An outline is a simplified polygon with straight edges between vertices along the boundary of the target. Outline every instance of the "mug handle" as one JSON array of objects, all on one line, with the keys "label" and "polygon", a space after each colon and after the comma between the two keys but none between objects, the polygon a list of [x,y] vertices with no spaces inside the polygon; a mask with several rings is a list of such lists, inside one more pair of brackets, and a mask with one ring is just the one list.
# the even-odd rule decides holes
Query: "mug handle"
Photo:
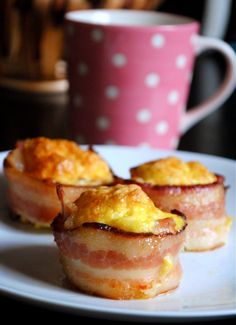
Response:
[{"label": "mug handle", "polygon": [[192,108],[184,114],[181,123],[181,133],[185,132],[195,124],[219,108],[223,103],[230,95],[233,91],[235,87],[236,83],[236,55],[232,48],[226,43],[223,40],[202,36],[196,35],[195,43],[197,56],[204,51],[211,49],[217,50],[219,52],[223,55],[226,61],[227,67],[225,77],[217,91],[209,98],[203,102],[203,103]]}]

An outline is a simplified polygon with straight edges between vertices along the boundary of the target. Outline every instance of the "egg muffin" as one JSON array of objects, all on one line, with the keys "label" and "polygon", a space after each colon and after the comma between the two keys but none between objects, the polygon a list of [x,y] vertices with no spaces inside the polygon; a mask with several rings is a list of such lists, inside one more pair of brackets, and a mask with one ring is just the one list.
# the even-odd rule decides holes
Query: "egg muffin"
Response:
[{"label": "egg muffin", "polygon": [[56,189],[56,184],[63,184],[66,199],[72,201],[80,195],[85,189],[104,184],[110,184],[113,180],[113,175],[107,163],[96,153],[91,149],[83,150],[75,142],[61,139],[54,140],[42,137],[38,137],[18,142],[16,148],[9,152],[4,162],[4,170],[8,183],[8,197],[9,205],[13,213],[20,216],[21,221],[32,223],[40,227],[49,227],[53,219],[60,212],[60,204],[57,196]]},{"label": "egg muffin", "polygon": [[204,251],[214,249],[223,245],[226,243],[231,223],[231,219],[227,214],[225,208],[225,199],[226,189],[224,185],[224,177],[210,172],[202,163],[195,161],[185,162],[176,157],[169,157],[149,162],[130,169],[132,182],[138,183],[154,202],[157,207],[167,212],[176,209],[184,213],[187,217],[188,227],[186,233],[185,250],[190,251]]},{"label": "egg muffin", "polygon": [[65,273],[68,278],[76,287],[85,292],[113,299],[141,299],[150,298],[178,287],[182,273],[179,261],[179,253],[184,243],[186,222],[184,216],[176,211],[169,213],[156,208],[153,202],[142,190],[140,186],[133,184],[127,185],[103,186],[83,192],[74,203],[66,205],[63,201],[63,193],[61,196],[63,212],[56,217],[52,224],[53,233],[60,252],[60,259]]}]

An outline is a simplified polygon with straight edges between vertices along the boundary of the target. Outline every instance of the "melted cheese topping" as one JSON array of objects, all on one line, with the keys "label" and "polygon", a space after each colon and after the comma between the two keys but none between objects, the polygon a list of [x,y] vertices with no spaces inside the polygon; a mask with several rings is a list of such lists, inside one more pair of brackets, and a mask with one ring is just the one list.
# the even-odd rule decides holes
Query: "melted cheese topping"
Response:
[{"label": "melted cheese topping", "polygon": [[149,162],[141,165],[135,168],[131,169],[131,178],[139,182],[143,182],[148,183],[154,185],[186,185],[207,184],[212,183],[216,181],[216,176],[212,173],[203,165],[199,162],[194,161],[188,162],[184,162],[180,159],[175,157],[169,157],[167,158]]},{"label": "melted cheese topping", "polygon": [[83,150],[74,142],[60,139],[54,140],[41,137],[40,138],[26,139],[23,143],[21,148],[24,166],[24,171],[35,178],[42,180],[50,180],[64,184],[84,185],[91,184],[106,184],[112,182],[113,177],[108,165],[102,159],[98,154],[90,150]]},{"label": "melted cheese topping", "polygon": [[105,224],[128,232],[141,233],[158,233],[158,221],[162,219],[173,219],[175,226],[175,230],[180,231],[186,223],[180,216],[173,214],[164,212],[155,207],[154,203],[152,201],[142,190],[138,185],[131,184],[133,185],[119,185],[107,187],[103,186],[96,189],[89,190],[81,194],[81,195],[75,203],[75,206],[71,214],[65,221],[65,228],[69,229],[73,229],[80,226],[85,223],[93,223],[93,222]]}]

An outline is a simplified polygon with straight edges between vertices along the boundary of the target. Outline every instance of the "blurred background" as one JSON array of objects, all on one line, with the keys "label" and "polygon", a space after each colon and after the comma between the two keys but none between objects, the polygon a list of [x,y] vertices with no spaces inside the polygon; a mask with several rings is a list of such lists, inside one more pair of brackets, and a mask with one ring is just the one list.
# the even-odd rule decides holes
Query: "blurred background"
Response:
[{"label": "blurred background", "polygon": [[[79,10],[97,8],[117,8],[161,11],[189,16],[201,22],[203,35],[224,39],[236,49],[236,0],[200,0],[196,1],[182,0],[0,0],[0,122],[0,150],[7,150],[13,147],[16,141],[27,137],[44,136],[55,138],[60,137],[70,138],[68,119],[68,84],[66,76],[63,19],[65,13],[72,10]],[[234,92],[224,105],[213,114],[195,126],[182,137],[178,149],[213,154],[236,159],[236,148],[234,144],[236,119],[236,92]],[[214,92],[222,80],[225,70],[225,63],[221,56],[212,51],[198,57],[187,108],[194,106]]]}]

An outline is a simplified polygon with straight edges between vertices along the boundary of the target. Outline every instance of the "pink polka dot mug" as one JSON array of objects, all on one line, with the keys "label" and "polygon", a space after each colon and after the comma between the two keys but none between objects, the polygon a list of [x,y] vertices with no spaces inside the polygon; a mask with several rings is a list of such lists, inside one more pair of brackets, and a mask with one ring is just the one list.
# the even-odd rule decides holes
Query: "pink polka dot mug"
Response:
[{"label": "pink polka dot mug", "polygon": [[[132,146],[145,145],[168,149],[175,149],[182,134],[196,123],[219,107],[233,91],[236,81],[236,57],[232,49],[223,41],[198,35],[199,24],[190,18],[164,13],[127,10],[85,10],[72,12],[66,14],[66,38],[68,62],[71,131],[74,138],[80,143],[132,145]],[[196,107],[185,112],[196,55],[208,49],[213,49],[222,53],[226,60],[227,66],[225,78],[222,84],[215,94]]]}]

